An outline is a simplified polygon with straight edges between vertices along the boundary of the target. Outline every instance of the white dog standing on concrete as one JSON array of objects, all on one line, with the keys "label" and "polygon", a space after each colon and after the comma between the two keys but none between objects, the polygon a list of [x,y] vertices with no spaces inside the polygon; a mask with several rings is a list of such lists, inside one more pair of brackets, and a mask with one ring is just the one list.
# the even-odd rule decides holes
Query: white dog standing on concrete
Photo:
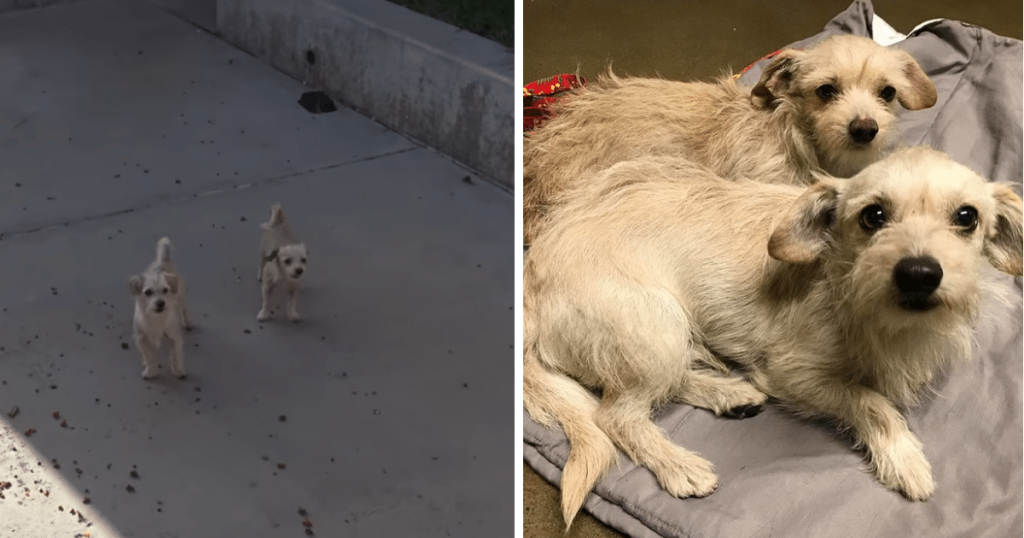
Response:
[{"label": "white dog standing on concrete", "polygon": [[260,322],[271,318],[269,303],[275,288],[283,281],[289,298],[287,316],[294,323],[301,319],[297,309],[297,296],[302,277],[305,273],[307,261],[307,250],[305,245],[298,240],[279,205],[273,205],[270,221],[260,225],[264,230],[261,242],[261,255],[256,280],[262,284],[262,305],[257,317]]},{"label": "white dog standing on concrete", "polygon": [[935,87],[911,55],[901,50],[884,48],[866,37],[843,35],[828,39],[807,50],[785,49],[775,56],[753,88],[741,88],[731,76],[713,83],[683,82],[646,78],[618,78],[611,74],[580,90],[558,106],[554,117],[524,139],[524,236],[527,244],[543,225],[544,217],[563,191],[572,189],[584,178],[611,165],[645,155],[683,156],[707,167],[721,177],[807,185],[813,182],[815,171],[847,178],[881,157],[896,133],[896,102],[911,111],[932,107],[938,98]]},{"label": "white dog standing on concrete", "polygon": [[[801,414],[830,418],[852,433],[867,455],[871,471],[884,486],[917,501],[929,499],[934,489],[930,465],[899,409],[912,404],[944,364],[970,357],[973,329],[983,296],[1003,297],[991,267],[1018,277],[1022,272],[1022,201],[1008,186],[988,182],[935,149],[901,149],[846,181],[826,177],[807,188],[747,181],[723,180],[696,164],[656,156],[619,164],[593,177],[555,213],[528,253],[524,277],[524,403],[533,418],[544,424],[561,425],[572,445],[562,478],[563,512],[568,525],[597,480],[615,460],[617,445],[635,462],[651,470],[663,488],[676,497],[709,495],[718,484],[711,462],[673,443],[651,419],[652,408],[670,401],[682,402],[734,418],[755,415],[770,394]],[[712,373],[725,367],[719,356],[743,366],[750,381]],[[584,387],[601,390],[600,400]]]},{"label": "white dog standing on concrete", "polygon": [[166,337],[172,344],[171,373],[178,378],[184,378],[186,374],[183,359],[183,329],[191,329],[191,321],[185,295],[185,282],[171,262],[171,241],[165,237],[157,242],[156,258],[144,273],[129,278],[128,287],[135,299],[133,323],[135,344],[142,355],[144,364],[143,379],[150,379],[157,376],[159,367],[156,355]]}]

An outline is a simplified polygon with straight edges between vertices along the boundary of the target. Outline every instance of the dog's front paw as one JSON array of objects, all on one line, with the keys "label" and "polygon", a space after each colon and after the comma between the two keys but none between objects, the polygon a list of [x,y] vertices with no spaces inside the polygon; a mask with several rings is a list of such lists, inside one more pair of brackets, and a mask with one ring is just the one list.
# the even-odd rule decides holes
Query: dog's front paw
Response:
[{"label": "dog's front paw", "polygon": [[680,448],[670,465],[655,472],[656,477],[662,488],[672,495],[679,498],[692,497],[704,497],[714,492],[718,486],[718,479],[713,466],[710,462],[698,455]]},{"label": "dog's front paw", "polygon": [[758,415],[763,409],[769,397],[747,381],[738,380],[720,388],[722,400],[719,415],[726,418],[739,419],[748,418]]},{"label": "dog's front paw", "polygon": [[870,453],[876,477],[886,488],[901,493],[911,501],[925,501],[931,497],[935,488],[930,465],[923,452],[920,441],[911,433],[908,432],[887,445]]},{"label": "dog's front paw", "polygon": [[763,405],[759,404],[742,404],[740,405],[726,410],[722,412],[722,416],[726,418],[737,419],[749,418],[758,415],[763,409]]},{"label": "dog's front paw", "polygon": [[271,315],[269,311],[265,310],[261,310],[258,314],[257,316],[257,320],[260,321],[266,321],[270,319]]},{"label": "dog's front paw", "polygon": [[291,322],[296,323],[300,321],[301,321],[302,317],[295,311],[291,311],[289,312],[288,313],[288,318]]},{"label": "dog's front paw", "polygon": [[158,376],[158,372],[147,367],[142,371],[142,377],[144,380],[148,380],[156,378]]},{"label": "dog's front paw", "polygon": [[187,373],[183,366],[176,366],[172,365],[171,370],[172,375],[179,379],[184,379],[187,375]]}]

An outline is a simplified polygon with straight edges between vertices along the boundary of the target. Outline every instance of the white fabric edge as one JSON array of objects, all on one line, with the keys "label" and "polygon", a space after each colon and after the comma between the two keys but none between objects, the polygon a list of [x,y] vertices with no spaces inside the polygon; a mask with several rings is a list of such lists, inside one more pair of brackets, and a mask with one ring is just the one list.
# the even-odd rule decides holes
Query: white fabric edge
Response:
[{"label": "white fabric edge", "polygon": [[911,30],[910,35],[915,34],[924,28],[936,23],[946,20],[942,18],[938,18],[932,19],[920,23]]},{"label": "white fabric edge", "polygon": [[872,27],[872,37],[875,42],[882,46],[889,46],[902,41],[908,36],[897,31],[883,19],[876,14],[873,14]]}]

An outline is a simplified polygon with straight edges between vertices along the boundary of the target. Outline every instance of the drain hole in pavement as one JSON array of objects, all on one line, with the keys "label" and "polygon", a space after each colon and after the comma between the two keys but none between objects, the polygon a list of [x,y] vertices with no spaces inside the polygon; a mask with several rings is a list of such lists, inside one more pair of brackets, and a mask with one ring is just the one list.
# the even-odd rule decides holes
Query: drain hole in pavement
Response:
[{"label": "drain hole in pavement", "polygon": [[307,92],[302,95],[298,103],[310,113],[317,114],[331,112],[337,110],[335,105],[330,97],[325,93],[321,91],[316,91],[312,92]]},{"label": "drain hole in pavement", "polygon": [[307,50],[306,55],[306,59],[307,63],[311,65],[315,64],[315,55],[313,51],[311,50]]}]

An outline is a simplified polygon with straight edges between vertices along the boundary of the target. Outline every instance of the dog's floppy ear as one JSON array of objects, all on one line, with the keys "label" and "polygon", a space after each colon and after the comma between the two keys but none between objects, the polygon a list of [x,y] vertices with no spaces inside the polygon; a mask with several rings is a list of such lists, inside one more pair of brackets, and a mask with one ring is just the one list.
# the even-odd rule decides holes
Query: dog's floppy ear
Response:
[{"label": "dog's floppy ear", "polygon": [[142,275],[135,275],[130,277],[127,283],[128,288],[132,295],[136,296],[142,293],[144,284],[144,280]]},{"label": "dog's floppy ear", "polygon": [[769,256],[777,260],[790,263],[803,264],[815,261],[828,244],[829,238],[836,221],[835,214],[837,208],[839,182],[833,178],[819,177],[818,182],[807,189],[790,207],[786,216],[778,223],[770,237],[768,245]]},{"label": "dog's floppy ear", "polygon": [[995,222],[985,240],[984,251],[990,262],[995,268],[1005,273],[1015,276],[1021,276],[1024,269],[1024,251],[1024,231],[1022,231],[1024,215],[1024,206],[1021,199],[1008,186],[1001,184],[993,184],[993,193],[996,203],[996,209]]},{"label": "dog's floppy ear", "polygon": [[177,293],[179,281],[177,276],[173,274],[165,274],[164,278],[170,292],[171,293]]},{"label": "dog's floppy ear", "polygon": [[902,106],[909,110],[920,110],[932,107],[937,102],[937,92],[933,83],[917,62],[909,53],[899,50],[893,50],[902,65],[901,71],[893,80],[897,99]]},{"label": "dog's floppy ear", "polygon": [[805,52],[793,49],[787,49],[778,53],[765,69],[759,81],[751,90],[751,101],[755,108],[762,109],[770,107],[773,102],[789,91],[792,87],[798,60],[804,56]]}]

